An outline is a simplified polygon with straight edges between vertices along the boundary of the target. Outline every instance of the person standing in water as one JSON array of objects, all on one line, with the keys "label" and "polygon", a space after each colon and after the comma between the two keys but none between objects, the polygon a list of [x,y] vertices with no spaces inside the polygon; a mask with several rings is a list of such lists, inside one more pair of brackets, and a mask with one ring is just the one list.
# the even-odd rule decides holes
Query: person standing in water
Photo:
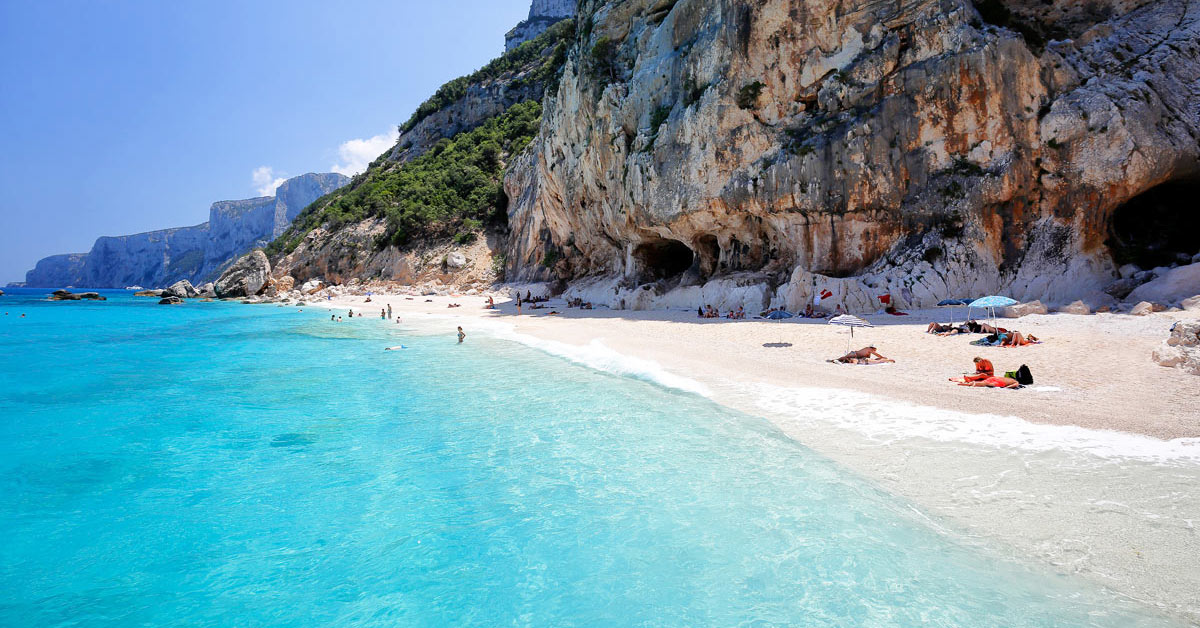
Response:
[{"label": "person standing in water", "polygon": [[392,312],[393,314],[391,303],[387,304],[387,317],[388,319],[392,318]]},{"label": "person standing in water", "polygon": [[385,310],[381,308],[381,319],[387,320],[385,319],[389,318],[387,316],[386,310]]},{"label": "person standing in water", "polygon": [[462,344],[466,336],[461,325],[457,329],[458,344]]}]

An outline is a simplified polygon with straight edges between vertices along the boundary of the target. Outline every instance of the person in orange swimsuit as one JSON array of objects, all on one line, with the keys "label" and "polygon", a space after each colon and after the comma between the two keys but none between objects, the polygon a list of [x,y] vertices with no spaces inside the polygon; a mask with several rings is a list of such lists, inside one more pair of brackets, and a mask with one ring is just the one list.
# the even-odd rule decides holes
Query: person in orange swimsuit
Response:
[{"label": "person in orange swimsuit", "polygon": [[970,382],[981,381],[994,376],[994,368],[992,364],[989,360],[976,356],[973,360],[976,370],[974,374],[964,376],[960,378],[951,378],[951,381],[964,382]]}]

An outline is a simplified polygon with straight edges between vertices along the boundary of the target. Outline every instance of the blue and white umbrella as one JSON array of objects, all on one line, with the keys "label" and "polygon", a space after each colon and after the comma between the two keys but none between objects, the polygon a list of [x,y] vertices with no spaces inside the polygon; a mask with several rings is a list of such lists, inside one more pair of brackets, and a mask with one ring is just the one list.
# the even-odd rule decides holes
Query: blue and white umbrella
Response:
[{"label": "blue and white umbrella", "polygon": [[1019,302],[1011,298],[1002,296],[986,296],[970,303],[968,308],[982,308],[988,310],[992,321],[992,326],[995,327],[995,308],[1015,305]]},{"label": "blue and white umbrella", "polygon": [[766,318],[770,320],[780,320],[793,318],[795,315],[791,313],[781,310],[777,310],[767,314]]},{"label": "blue and white umbrella", "polygon": [[854,335],[854,329],[860,327],[874,327],[871,323],[856,316],[846,314],[835,317],[829,320],[827,324],[847,327],[851,330],[847,342],[847,349],[849,351],[850,343]]}]

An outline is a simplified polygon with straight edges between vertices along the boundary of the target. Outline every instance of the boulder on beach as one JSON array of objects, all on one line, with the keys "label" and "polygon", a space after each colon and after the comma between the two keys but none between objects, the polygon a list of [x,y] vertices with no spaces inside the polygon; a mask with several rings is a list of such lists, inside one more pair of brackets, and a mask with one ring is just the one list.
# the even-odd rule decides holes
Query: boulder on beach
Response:
[{"label": "boulder on beach", "polygon": [[182,298],[175,296],[166,296],[159,301],[159,305],[179,305],[184,303],[184,300]]},{"label": "boulder on beach", "polygon": [[285,275],[276,280],[276,289],[280,292],[290,292],[295,286],[295,279],[289,275]]},{"label": "boulder on beach", "polygon": [[1180,305],[1183,310],[1187,311],[1200,310],[1200,294],[1183,300]]},{"label": "boulder on beach", "polygon": [[448,269],[460,269],[467,265],[467,258],[462,252],[454,251],[446,255],[445,262]]},{"label": "boulder on beach", "polygon": [[1165,311],[1167,307],[1161,304],[1144,301],[1135,305],[1130,311],[1130,315],[1143,316],[1153,313]]},{"label": "boulder on beach", "polygon": [[1078,300],[1070,304],[1062,307],[1058,309],[1058,312],[1067,314],[1080,315],[1088,315],[1092,313],[1091,309],[1081,300]]},{"label": "boulder on beach", "polygon": [[1136,287],[1127,296],[1128,300],[1136,302],[1145,301],[1173,304],[1200,292],[1200,264],[1191,264],[1170,269],[1155,269],[1153,279]]},{"label": "boulder on beach", "polygon": [[1040,301],[1035,300],[1031,302],[1023,303],[1003,308],[998,314],[1006,318],[1018,318],[1029,315],[1038,314],[1047,314],[1049,309]]},{"label": "boulder on beach", "polygon": [[165,298],[172,296],[182,299],[198,297],[198,292],[187,279],[176,282],[162,292],[161,296]]},{"label": "boulder on beach", "polygon": [[1172,326],[1170,334],[1162,346],[1155,350],[1151,356],[1160,366],[1178,368],[1194,375],[1200,375],[1200,320],[1193,321],[1178,321]]},{"label": "boulder on beach", "polygon": [[211,299],[216,297],[214,282],[208,282],[197,288],[198,296],[208,299]]},{"label": "boulder on beach", "polygon": [[265,254],[260,250],[255,250],[239,259],[227,270],[223,273],[214,286],[216,295],[221,298],[230,298],[254,296],[262,292],[267,285],[270,274],[270,264]]},{"label": "boulder on beach", "polygon": [[307,295],[315,293],[324,288],[324,282],[320,279],[315,278],[307,281],[301,286],[300,291],[303,294]]}]

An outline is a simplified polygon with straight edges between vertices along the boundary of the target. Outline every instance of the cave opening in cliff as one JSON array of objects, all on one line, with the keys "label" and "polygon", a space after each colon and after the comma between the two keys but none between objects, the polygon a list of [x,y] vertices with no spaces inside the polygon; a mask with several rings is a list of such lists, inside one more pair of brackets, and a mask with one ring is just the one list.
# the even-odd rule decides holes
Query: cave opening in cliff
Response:
[{"label": "cave opening in cliff", "polygon": [[674,277],[682,274],[692,267],[694,260],[693,251],[685,244],[677,240],[665,239],[660,239],[642,243],[635,248],[633,254],[635,260],[639,263],[643,281],[655,281]]},{"label": "cave opening in cliff", "polygon": [[719,268],[720,250],[719,241],[715,235],[708,234],[700,237],[696,242],[696,254],[698,257],[700,275],[704,278],[708,278],[716,274]]},{"label": "cave opening in cliff", "polygon": [[1131,263],[1146,269],[1178,263],[1187,263],[1200,249],[1200,177],[1161,184],[1131,199],[1115,210],[1110,221],[1107,244],[1117,265]]}]

